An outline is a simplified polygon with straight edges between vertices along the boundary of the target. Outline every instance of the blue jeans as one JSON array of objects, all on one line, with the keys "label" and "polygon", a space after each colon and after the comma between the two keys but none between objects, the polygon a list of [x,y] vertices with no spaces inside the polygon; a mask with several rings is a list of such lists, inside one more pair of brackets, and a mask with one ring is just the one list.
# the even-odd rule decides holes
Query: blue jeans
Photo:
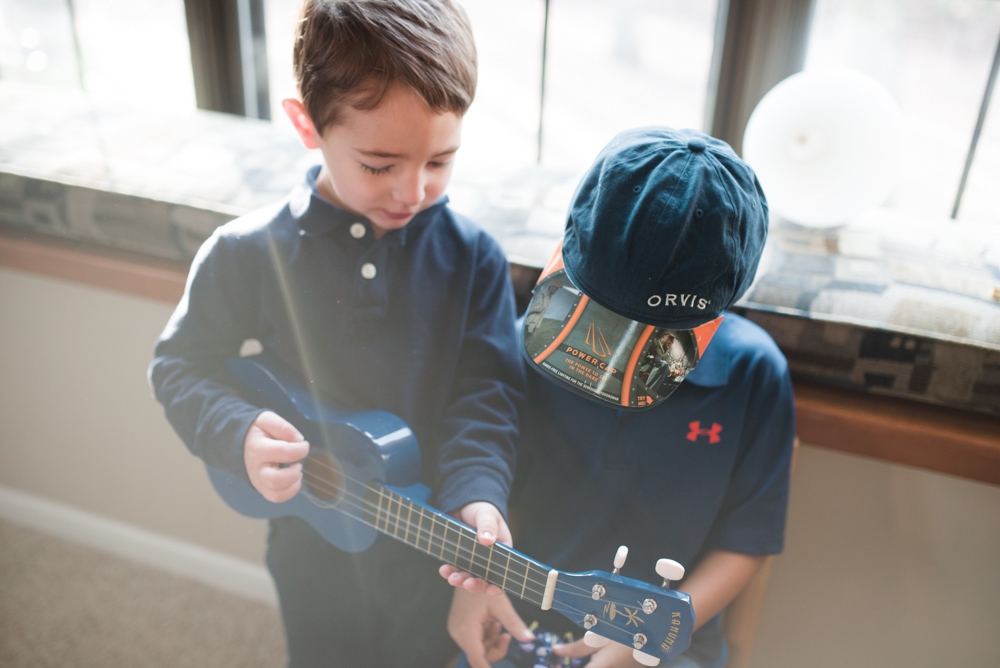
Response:
[{"label": "blue jeans", "polygon": [[390,666],[438,668],[447,664],[459,651],[447,634],[446,623],[453,590],[437,573],[438,562],[402,543],[385,542],[358,554],[345,553],[328,544],[301,519],[290,517],[271,521],[267,562],[279,594],[289,656],[288,668],[383,668]]}]

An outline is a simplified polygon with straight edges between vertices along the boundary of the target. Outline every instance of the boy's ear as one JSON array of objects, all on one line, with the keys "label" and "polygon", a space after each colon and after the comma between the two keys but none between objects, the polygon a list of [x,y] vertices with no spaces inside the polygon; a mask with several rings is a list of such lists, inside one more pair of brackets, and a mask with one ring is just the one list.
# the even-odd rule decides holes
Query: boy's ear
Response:
[{"label": "boy's ear", "polygon": [[309,149],[315,149],[319,147],[318,141],[319,135],[302,102],[295,98],[282,99],[282,106],[297,133],[305,147]]}]

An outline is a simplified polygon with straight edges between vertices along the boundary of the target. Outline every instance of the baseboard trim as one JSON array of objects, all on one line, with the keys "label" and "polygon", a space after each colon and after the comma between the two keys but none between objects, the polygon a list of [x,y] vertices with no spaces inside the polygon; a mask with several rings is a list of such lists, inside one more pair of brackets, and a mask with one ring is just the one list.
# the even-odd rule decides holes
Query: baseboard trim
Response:
[{"label": "baseboard trim", "polygon": [[255,564],[190,543],[158,534],[121,522],[81,510],[0,484],[0,518],[163,570],[239,596],[277,606],[277,597],[271,577],[265,567]]}]

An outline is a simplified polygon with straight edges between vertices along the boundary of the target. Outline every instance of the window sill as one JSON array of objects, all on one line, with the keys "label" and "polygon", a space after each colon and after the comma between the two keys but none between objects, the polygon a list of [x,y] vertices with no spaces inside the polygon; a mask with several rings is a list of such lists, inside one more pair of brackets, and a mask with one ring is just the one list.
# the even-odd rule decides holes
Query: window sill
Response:
[{"label": "window sill", "polygon": [[810,381],[796,380],[794,384],[798,434],[803,443],[993,484],[1000,484],[1000,418],[955,408],[928,405],[910,400],[833,387]]},{"label": "window sill", "polygon": [[28,231],[0,227],[0,266],[142,297],[176,304],[184,292],[188,263],[166,261],[124,252],[118,252],[102,247],[50,237]]}]

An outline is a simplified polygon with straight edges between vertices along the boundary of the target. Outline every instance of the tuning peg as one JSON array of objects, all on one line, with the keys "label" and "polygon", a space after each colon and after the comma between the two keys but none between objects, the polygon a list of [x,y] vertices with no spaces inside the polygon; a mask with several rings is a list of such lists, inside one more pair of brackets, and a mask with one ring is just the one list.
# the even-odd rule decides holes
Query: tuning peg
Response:
[{"label": "tuning peg", "polygon": [[623,567],[628,555],[628,547],[623,545],[618,548],[614,561],[614,565],[613,574],[617,574],[622,567]]},{"label": "tuning peg", "polygon": [[599,648],[609,643],[609,639],[591,631],[586,631],[583,638],[585,644],[590,647]]},{"label": "tuning peg", "polygon": [[684,567],[676,561],[669,559],[659,559],[656,564],[655,570],[660,576],[664,578],[663,587],[669,587],[670,582],[680,580],[684,577],[685,571]]},{"label": "tuning peg", "polygon": [[646,666],[655,666],[660,663],[660,659],[656,657],[636,649],[633,649],[633,658],[639,663]]}]

